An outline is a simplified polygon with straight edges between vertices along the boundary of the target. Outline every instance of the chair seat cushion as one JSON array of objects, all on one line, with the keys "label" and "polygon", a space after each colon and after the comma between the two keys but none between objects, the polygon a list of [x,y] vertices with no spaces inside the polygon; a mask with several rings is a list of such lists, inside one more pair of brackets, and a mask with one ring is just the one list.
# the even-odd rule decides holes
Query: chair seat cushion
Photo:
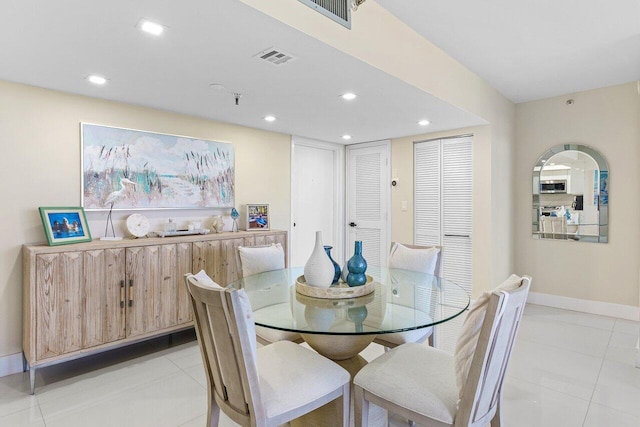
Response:
[{"label": "chair seat cushion", "polygon": [[350,381],[350,374],[334,362],[308,349],[288,341],[280,341],[258,349],[258,368],[261,393],[265,410],[269,418],[274,417],[313,402],[318,399],[341,387]]},{"label": "chair seat cushion", "polygon": [[453,357],[447,353],[420,344],[410,343],[393,349],[374,360],[363,368],[354,378],[354,384],[385,400],[414,412],[448,424],[453,424],[457,410],[458,394],[456,386]]}]

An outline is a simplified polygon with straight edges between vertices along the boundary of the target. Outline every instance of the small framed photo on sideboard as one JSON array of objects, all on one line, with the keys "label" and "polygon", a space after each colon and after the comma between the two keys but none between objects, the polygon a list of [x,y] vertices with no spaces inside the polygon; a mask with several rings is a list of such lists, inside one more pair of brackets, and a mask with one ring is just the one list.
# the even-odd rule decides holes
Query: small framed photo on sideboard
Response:
[{"label": "small framed photo on sideboard", "polygon": [[269,204],[247,204],[247,218],[246,229],[250,231],[253,230],[270,230]]},{"label": "small framed photo on sideboard", "polygon": [[50,246],[92,241],[90,232],[83,207],[40,207],[39,209],[47,241]]}]

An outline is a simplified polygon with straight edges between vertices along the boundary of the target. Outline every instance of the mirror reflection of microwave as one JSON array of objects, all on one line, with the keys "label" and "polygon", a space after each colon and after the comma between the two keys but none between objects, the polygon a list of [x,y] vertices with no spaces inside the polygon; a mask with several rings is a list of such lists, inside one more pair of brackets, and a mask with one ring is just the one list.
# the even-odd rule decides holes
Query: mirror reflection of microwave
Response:
[{"label": "mirror reflection of microwave", "polygon": [[540,182],[540,194],[567,193],[567,180],[545,180]]}]

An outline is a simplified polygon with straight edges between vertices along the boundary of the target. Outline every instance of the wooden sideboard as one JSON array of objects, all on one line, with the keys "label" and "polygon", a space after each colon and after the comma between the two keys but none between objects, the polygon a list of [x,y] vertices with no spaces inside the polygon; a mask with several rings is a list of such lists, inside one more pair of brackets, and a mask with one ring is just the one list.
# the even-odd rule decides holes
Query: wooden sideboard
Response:
[{"label": "wooden sideboard", "polygon": [[130,239],[116,241],[101,241],[59,246],[48,246],[44,244],[23,245],[23,350],[26,363],[30,369],[31,393],[35,393],[35,369],[192,327],[192,316],[187,293],[183,280],[184,274],[204,269],[215,281],[223,286],[239,278],[241,274],[236,255],[237,247],[281,243],[287,254],[287,231],[229,232],[177,237]]}]

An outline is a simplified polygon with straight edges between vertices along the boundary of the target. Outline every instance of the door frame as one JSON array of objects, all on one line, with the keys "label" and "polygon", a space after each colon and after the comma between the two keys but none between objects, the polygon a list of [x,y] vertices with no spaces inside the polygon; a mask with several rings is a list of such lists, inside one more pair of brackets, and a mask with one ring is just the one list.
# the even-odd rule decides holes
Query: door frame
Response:
[{"label": "door frame", "polygon": [[345,236],[345,228],[341,225],[345,224],[345,147],[344,145],[297,136],[292,135],[291,139],[290,192],[291,196],[290,203],[291,219],[289,227],[290,231],[288,234],[288,250],[287,259],[291,260],[290,253],[292,246],[293,225],[295,218],[293,184],[295,180],[294,171],[294,155],[295,145],[332,151],[334,154],[334,167],[337,172],[334,187],[334,216],[333,220],[334,228],[334,232],[333,241],[336,242],[332,255],[335,260],[340,263],[344,256]]},{"label": "door frame", "polygon": [[[385,218],[387,240],[390,246],[383,251],[387,255],[380,261],[386,265],[391,242],[392,242],[391,229],[391,179],[392,162],[391,153],[391,139],[362,143],[350,144],[346,146],[345,161],[345,171],[349,171],[351,166],[349,163],[350,156],[348,152],[354,149],[367,148],[380,146],[386,151],[387,159],[387,164],[384,172],[383,181],[387,182],[389,187],[387,194]],[[343,232],[344,237],[344,253],[349,255],[351,248],[346,248],[348,228],[347,219],[347,213],[348,207],[346,201],[351,199],[349,192],[350,183],[345,181],[345,216]],[[349,258],[345,255],[345,261]],[[346,174],[347,178],[348,181],[348,174]]]}]

